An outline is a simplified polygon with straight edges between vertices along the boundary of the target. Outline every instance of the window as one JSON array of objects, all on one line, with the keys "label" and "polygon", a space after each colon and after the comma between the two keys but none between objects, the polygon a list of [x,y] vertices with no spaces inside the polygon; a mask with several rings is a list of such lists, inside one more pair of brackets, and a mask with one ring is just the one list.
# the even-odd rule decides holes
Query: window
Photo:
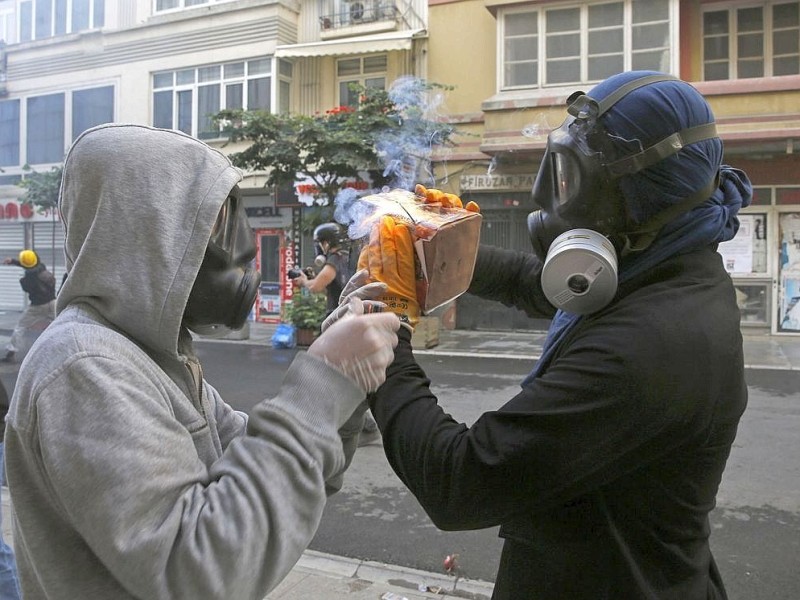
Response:
[{"label": "window", "polygon": [[721,80],[779,76],[800,74],[800,2],[781,2],[708,10],[703,13],[703,67],[705,80]]},{"label": "window", "polygon": [[337,60],[338,95],[338,102],[339,106],[357,106],[359,101],[357,93],[350,88],[350,84],[360,84],[367,88],[386,89],[387,54],[363,57],[341,59]]},{"label": "window", "polygon": [[19,3],[20,23],[20,41],[28,41],[36,39],[43,39],[55,36],[104,27],[104,0],[23,0]]},{"label": "window", "polygon": [[599,81],[619,72],[634,69],[648,69],[671,72],[671,28],[669,0],[625,0],[620,2],[596,3],[581,6],[504,10],[498,20],[501,58],[500,87],[505,90],[564,85]]},{"label": "window", "polygon": [[21,168],[23,164],[35,165],[61,163],[63,159],[67,145],[88,128],[114,120],[114,86],[103,86],[9,100],[0,101],[0,167]]},{"label": "window", "polygon": [[[272,59],[267,58],[213,65],[177,71],[161,72],[153,75],[153,126],[180,130],[201,139],[219,138],[219,128],[212,123],[212,116],[222,109],[239,109],[272,111],[272,76]],[[288,83],[292,73],[291,63],[279,59],[278,64],[279,79],[278,106],[288,108]]]},{"label": "window", "polygon": [[0,101],[0,167],[15,166],[20,164],[20,100],[7,100],[5,101]]},{"label": "window", "polygon": [[15,7],[14,3],[8,0],[2,0],[0,3],[0,41],[3,41],[7,44],[15,44],[17,39],[16,32],[16,22],[14,17],[15,11]]},{"label": "window", "polygon": [[210,4],[221,0],[155,0],[155,13],[173,10],[178,10],[190,8],[197,6]]}]

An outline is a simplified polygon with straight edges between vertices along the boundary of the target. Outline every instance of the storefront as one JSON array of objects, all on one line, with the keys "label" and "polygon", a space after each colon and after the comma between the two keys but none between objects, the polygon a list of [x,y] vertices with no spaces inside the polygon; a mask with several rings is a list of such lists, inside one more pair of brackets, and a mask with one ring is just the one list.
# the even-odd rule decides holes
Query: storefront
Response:
[{"label": "storefront", "polygon": [[[754,198],[751,206],[740,212],[740,228],[735,240],[720,244],[719,251],[734,283],[741,314],[743,331],[762,331],[777,335],[800,335],[800,185],[762,185],[757,181],[765,179],[764,167],[756,163],[744,166],[746,173],[752,170],[754,177]],[[511,249],[530,251],[526,220],[529,212],[535,210],[530,195],[534,175],[517,173],[462,175],[460,179],[460,193],[463,201],[474,200],[479,204],[484,218],[481,234],[481,243]],[[456,327],[468,329],[544,329],[548,324],[547,320],[530,319],[520,311],[466,294],[457,302]]]},{"label": "storefront", "polygon": [[[460,195],[463,202],[475,201],[480,207],[483,218],[481,229],[481,244],[515,250],[530,251],[531,247],[527,227],[527,215],[535,209],[531,196],[534,175],[532,166],[528,172],[495,173],[478,173],[461,175],[459,179]],[[457,300],[455,315],[455,327],[461,329],[528,329],[537,330],[546,329],[549,324],[549,320],[529,318],[524,312],[514,308],[506,307],[499,303],[485,300],[466,293]]]},{"label": "storefront", "polygon": [[300,259],[300,206],[282,206],[277,203],[273,194],[266,194],[262,190],[248,190],[243,196],[248,219],[255,233],[257,250],[256,267],[261,275],[261,282],[254,315],[256,321],[268,323],[280,323],[282,310],[286,303],[292,300],[293,287],[287,273]]},{"label": "storefront", "polygon": [[740,213],[741,228],[734,240],[721,244],[719,250],[732,277],[737,291],[737,298],[742,314],[742,325],[744,330],[761,328],[773,334],[800,334],[800,186],[756,186],[752,205]]},{"label": "storefront", "polygon": [[16,199],[4,199],[0,201],[0,311],[23,311],[27,305],[28,297],[21,289],[19,280],[24,273],[20,267],[1,264],[4,258],[16,258],[21,250],[26,248],[35,249],[41,260],[55,276],[59,285],[65,271],[63,247],[64,237],[63,227],[55,211],[38,212],[30,205],[21,203]]}]

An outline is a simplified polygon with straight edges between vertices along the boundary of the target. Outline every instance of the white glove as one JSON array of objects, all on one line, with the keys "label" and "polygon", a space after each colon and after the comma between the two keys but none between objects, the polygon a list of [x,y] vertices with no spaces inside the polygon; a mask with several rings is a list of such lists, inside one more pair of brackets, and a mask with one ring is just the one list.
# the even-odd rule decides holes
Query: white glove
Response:
[{"label": "white glove", "polygon": [[[339,297],[339,306],[322,322],[321,331],[325,332],[329,327],[349,314],[360,314],[380,312],[386,307],[385,303],[374,300],[387,292],[387,285],[381,282],[376,282],[365,284],[369,276],[368,269],[363,269],[356,272],[345,285]],[[362,300],[361,309],[355,310],[352,301],[356,299]]]},{"label": "white glove", "polygon": [[385,381],[387,368],[394,358],[394,348],[398,342],[397,331],[400,325],[399,318],[392,313],[360,314],[356,316],[353,312],[363,313],[363,302],[356,297],[349,302],[352,312],[331,325],[309,347],[308,354],[321,359],[351,379],[367,393],[373,392]]}]

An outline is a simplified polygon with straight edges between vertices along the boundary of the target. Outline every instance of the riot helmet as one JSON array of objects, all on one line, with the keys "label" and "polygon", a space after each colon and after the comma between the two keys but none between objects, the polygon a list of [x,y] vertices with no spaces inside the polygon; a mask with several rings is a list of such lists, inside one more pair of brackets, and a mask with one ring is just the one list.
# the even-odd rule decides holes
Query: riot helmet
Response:
[{"label": "riot helmet", "polygon": [[331,251],[342,247],[348,240],[347,232],[343,226],[335,222],[328,222],[318,225],[314,230],[313,235],[313,239],[315,251],[315,265],[319,268],[325,265],[327,257]]}]

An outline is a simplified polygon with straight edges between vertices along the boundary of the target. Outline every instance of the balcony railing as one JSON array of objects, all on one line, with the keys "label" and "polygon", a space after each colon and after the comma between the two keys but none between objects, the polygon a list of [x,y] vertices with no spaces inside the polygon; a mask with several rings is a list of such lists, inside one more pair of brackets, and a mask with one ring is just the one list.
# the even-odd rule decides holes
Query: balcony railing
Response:
[{"label": "balcony railing", "polygon": [[396,21],[399,16],[399,12],[395,4],[391,2],[380,2],[359,1],[350,3],[347,9],[340,12],[326,15],[320,17],[320,26],[322,31],[328,31],[356,25],[386,21]]}]

